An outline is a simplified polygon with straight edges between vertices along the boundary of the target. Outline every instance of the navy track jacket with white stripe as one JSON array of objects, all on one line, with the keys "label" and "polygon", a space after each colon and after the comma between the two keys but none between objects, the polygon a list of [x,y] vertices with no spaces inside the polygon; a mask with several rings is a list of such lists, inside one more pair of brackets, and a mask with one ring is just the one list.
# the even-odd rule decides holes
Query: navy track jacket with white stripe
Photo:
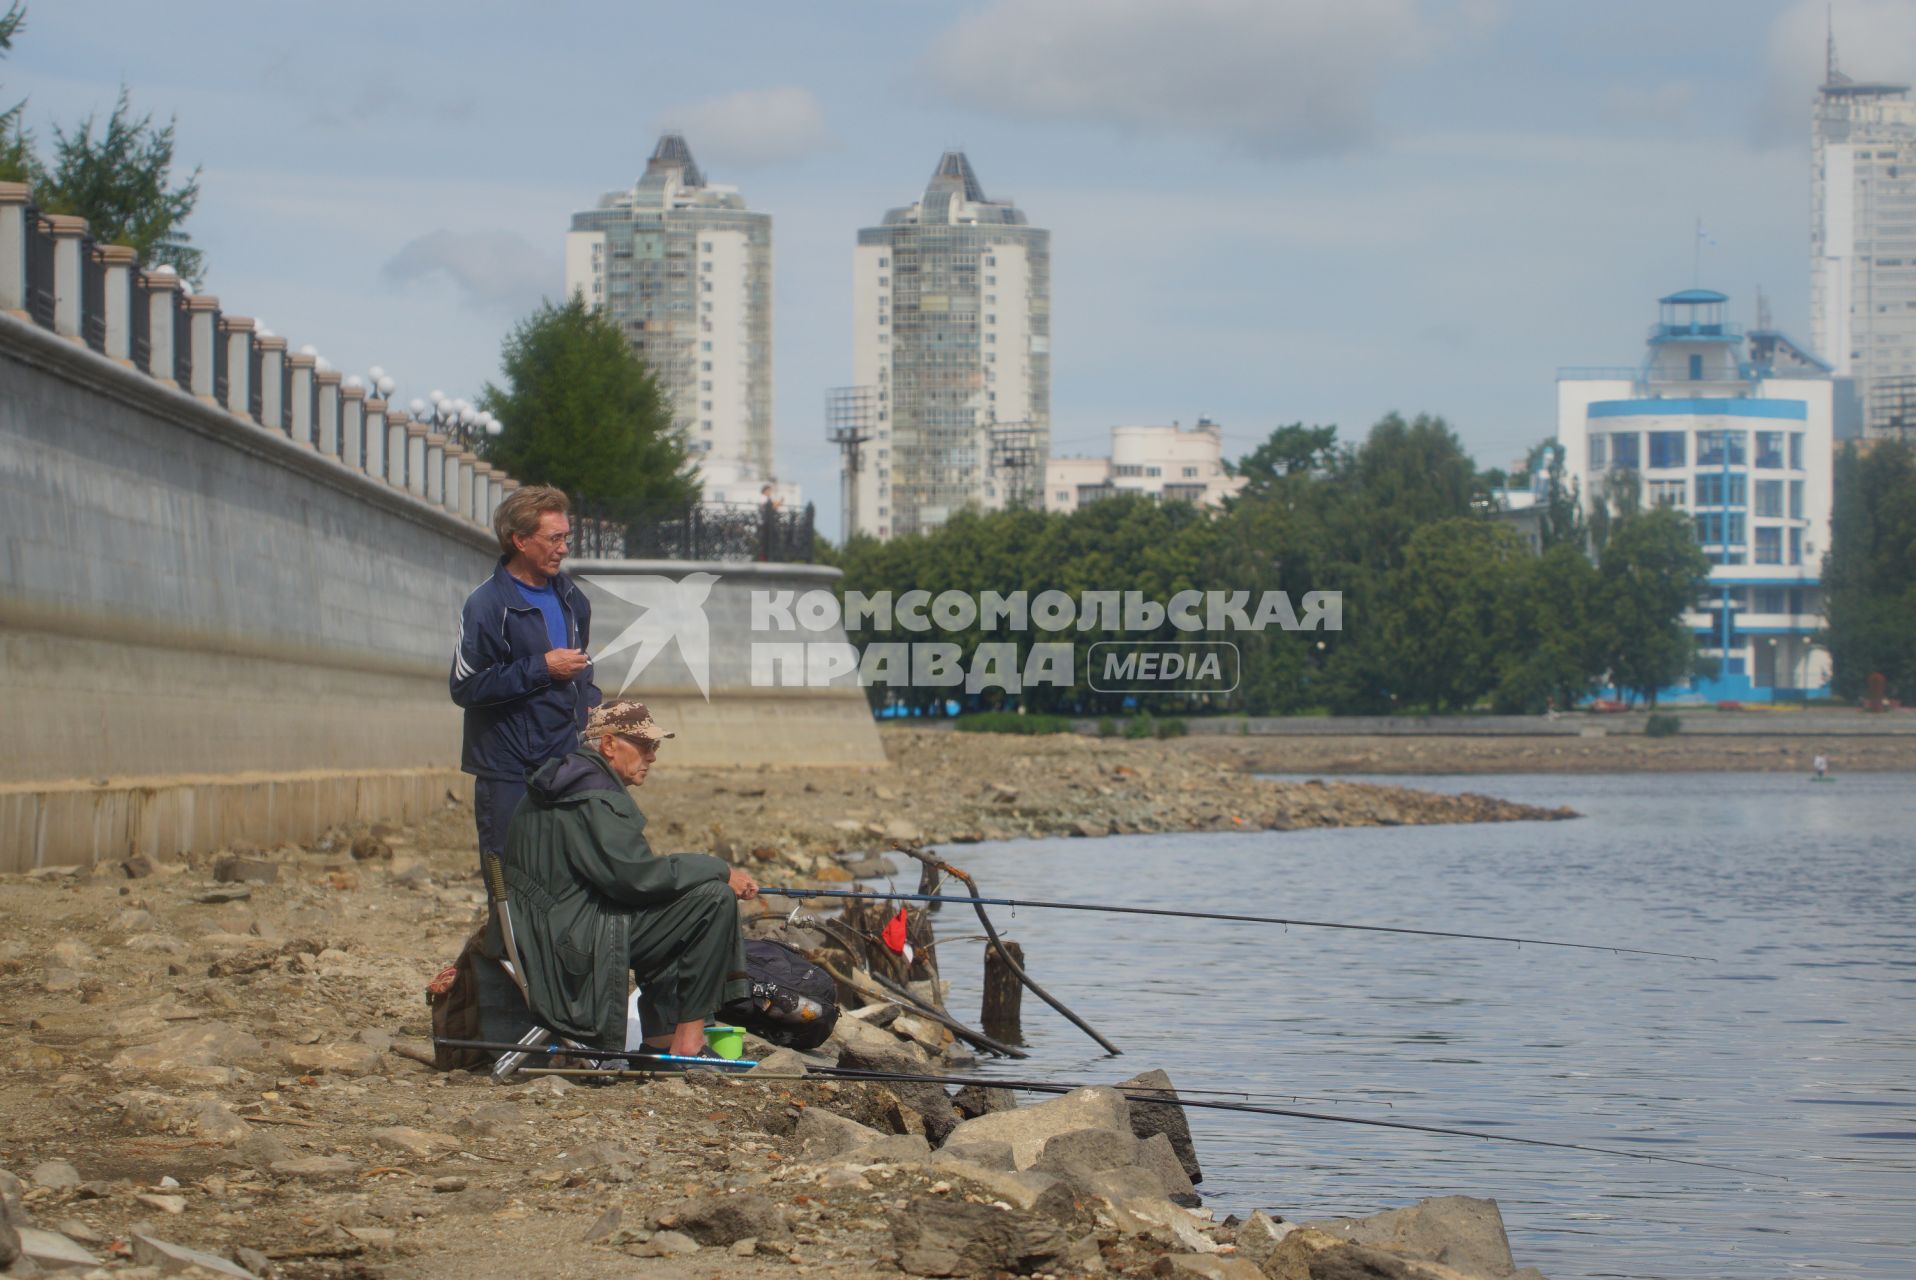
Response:
[{"label": "navy track jacket with white stripe", "polygon": [[[462,608],[449,682],[452,700],[465,710],[461,769],[480,778],[518,781],[547,760],[565,755],[577,747],[590,710],[602,701],[590,667],[570,681],[550,679],[543,659],[550,643],[543,616],[519,591],[500,558],[491,577],[469,595]],[[566,617],[568,647],[589,651],[590,601],[563,572],[550,580]]]}]

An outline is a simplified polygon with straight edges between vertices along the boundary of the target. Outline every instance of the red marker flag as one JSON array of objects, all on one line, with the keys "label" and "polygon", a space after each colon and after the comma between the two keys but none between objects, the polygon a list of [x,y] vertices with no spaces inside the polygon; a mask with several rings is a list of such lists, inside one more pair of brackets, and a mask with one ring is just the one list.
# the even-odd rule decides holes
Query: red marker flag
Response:
[{"label": "red marker flag", "polygon": [[886,924],[881,935],[881,940],[887,949],[904,957],[908,963],[913,959],[913,950],[907,939],[907,909],[901,905],[894,917]]}]

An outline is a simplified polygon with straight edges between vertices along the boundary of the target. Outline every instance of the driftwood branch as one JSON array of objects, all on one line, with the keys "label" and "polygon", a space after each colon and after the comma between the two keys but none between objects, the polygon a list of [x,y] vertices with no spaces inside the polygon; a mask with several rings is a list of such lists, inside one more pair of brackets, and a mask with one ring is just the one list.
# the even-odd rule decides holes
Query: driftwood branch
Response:
[{"label": "driftwood branch", "polygon": [[[1110,1054],[1118,1056],[1122,1052],[1094,1028],[1033,980],[1009,954],[982,905],[974,902],[973,907],[992,945],[998,948],[1005,964],[1029,990],[1084,1032]],[[944,873],[963,883],[973,898],[982,897],[973,878],[967,873],[925,851],[895,843],[896,850]]]}]

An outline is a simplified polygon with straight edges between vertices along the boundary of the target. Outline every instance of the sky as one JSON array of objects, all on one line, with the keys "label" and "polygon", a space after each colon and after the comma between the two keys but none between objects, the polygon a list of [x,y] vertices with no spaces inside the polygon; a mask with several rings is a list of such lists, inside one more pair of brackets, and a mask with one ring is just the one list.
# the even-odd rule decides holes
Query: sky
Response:
[{"label": "sky", "polygon": [[[635,181],[662,128],[682,130],[703,170],[775,218],[775,447],[781,479],[800,482],[829,533],[839,529],[837,459],[821,420],[825,389],[851,381],[851,251],[857,230],[919,196],[943,149],[963,147],[990,198],[1012,200],[1053,237],[1053,452],[1106,454],[1112,425],[1217,420],[1234,457],[1286,422],[1335,423],[1349,440],[1389,411],[1442,415],[1483,466],[1506,465],[1554,429],[1554,371],[1563,365],[1635,363],[1658,295],[1699,282],[1731,294],[1734,318],[1750,322],[1760,286],[1780,327],[1808,342],[1809,109],[1826,57],[1824,0],[1027,0],[684,4],[555,0],[537,10],[485,0],[287,5],[231,0],[28,0],[26,26],[0,70],[0,106],[27,97],[26,121],[44,144],[129,89],[136,109],[177,120],[177,162],[201,169],[202,199],[187,228],[209,261],[205,290],[349,372],[386,368],[402,401],[435,389],[470,398],[498,374],[500,345],[516,321],[562,289],[562,243],[572,213]],[[1836,0],[1838,66],[1857,78],[1916,80],[1916,0]]]}]

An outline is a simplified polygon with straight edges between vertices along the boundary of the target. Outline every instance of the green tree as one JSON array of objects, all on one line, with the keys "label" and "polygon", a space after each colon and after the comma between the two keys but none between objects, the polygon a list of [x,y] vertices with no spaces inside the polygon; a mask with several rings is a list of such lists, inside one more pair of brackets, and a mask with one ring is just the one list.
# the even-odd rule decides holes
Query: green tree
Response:
[{"label": "green tree", "polygon": [[698,497],[697,473],[659,385],[613,323],[576,297],[561,306],[548,302],[516,326],[505,341],[502,354],[503,386],[486,385],[479,404],[502,420],[504,429],[488,448],[488,458],[522,481],[553,485],[616,518],[635,519],[649,512],[677,511]]},{"label": "green tree", "polygon": [[[23,113],[27,101],[23,99],[0,111],[0,181],[31,182],[35,175],[31,140],[24,128]],[[14,36],[23,28],[25,11],[16,0],[0,18],[0,56],[10,52]]]},{"label": "green tree", "polygon": [[1506,616],[1519,585],[1525,550],[1512,528],[1471,517],[1456,517],[1421,526],[1406,542],[1403,565],[1389,576],[1388,590],[1372,602],[1369,643],[1382,646],[1379,665],[1386,670],[1391,692],[1400,703],[1425,706],[1432,713],[1468,709],[1489,694],[1498,681],[1499,638],[1507,629]]},{"label": "green tree", "polygon": [[1834,692],[1847,700],[1862,697],[1872,672],[1884,675],[1890,695],[1909,702],[1916,693],[1916,453],[1900,442],[1881,442],[1865,456],[1851,445],[1836,456],[1831,544],[1824,568],[1827,626],[1823,639],[1832,656]]},{"label": "green tree", "polygon": [[1497,639],[1499,670],[1492,704],[1501,712],[1531,714],[1574,706],[1592,690],[1603,670],[1604,654],[1597,622],[1598,571],[1579,546],[1562,541],[1519,566],[1515,588],[1507,601]]},{"label": "green tree", "polygon": [[1698,547],[1690,517],[1672,507],[1619,516],[1600,555],[1597,606],[1603,658],[1612,682],[1627,695],[1642,696],[1654,707],[1658,690],[1692,674],[1696,641],[1683,615],[1694,604],[1707,579],[1708,562]]},{"label": "green tree", "polygon": [[135,117],[127,90],[123,86],[109,119],[96,137],[97,117],[89,116],[72,134],[55,127],[54,160],[38,184],[37,198],[44,211],[84,216],[96,241],[132,246],[147,265],[170,265],[184,278],[197,284],[204,275],[204,255],[192,246],[183,225],[199,198],[199,169],[180,185],[171,185],[176,124],[155,128],[151,114]]}]

